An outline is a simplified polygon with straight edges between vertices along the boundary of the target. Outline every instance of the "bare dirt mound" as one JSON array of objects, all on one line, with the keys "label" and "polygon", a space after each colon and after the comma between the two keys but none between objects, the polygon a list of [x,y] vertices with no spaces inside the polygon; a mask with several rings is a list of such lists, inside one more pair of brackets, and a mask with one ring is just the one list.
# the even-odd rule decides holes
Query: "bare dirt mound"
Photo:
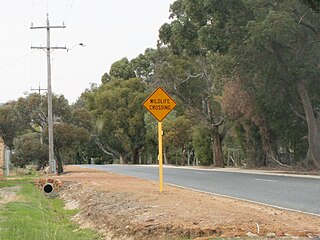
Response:
[{"label": "bare dirt mound", "polygon": [[76,215],[73,219],[83,226],[96,229],[103,233],[106,239],[175,239],[190,238],[207,239],[217,237],[230,237],[275,238],[284,237],[291,238],[295,236],[302,238],[317,238],[320,234],[320,221],[319,217],[281,210],[269,207],[196,192],[165,185],[163,193],[159,193],[157,183],[150,181],[120,175],[73,167],[69,167],[66,174],[59,177],[63,182],[64,186],[59,194],[66,202],[66,206],[70,208],[80,208],[81,212]]},{"label": "bare dirt mound", "polygon": [[8,187],[0,188],[0,205],[2,205],[12,201],[16,201],[18,199],[17,192],[20,191],[21,187],[17,186],[18,187]]}]

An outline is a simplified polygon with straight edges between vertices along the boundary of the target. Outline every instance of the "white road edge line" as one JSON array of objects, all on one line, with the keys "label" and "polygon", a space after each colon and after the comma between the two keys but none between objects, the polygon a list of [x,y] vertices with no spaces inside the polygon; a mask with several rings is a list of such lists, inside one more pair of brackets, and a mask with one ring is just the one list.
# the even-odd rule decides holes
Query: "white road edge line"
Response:
[{"label": "white road edge line", "polygon": [[[177,185],[165,182],[168,185],[183,189],[194,191],[211,195],[223,197],[231,199],[238,200],[255,204],[271,207],[282,210],[290,211],[300,213],[312,215],[318,217],[320,217],[320,214],[313,213],[309,212],[302,211],[289,208],[282,207],[265,203],[255,201],[241,198],[229,196],[227,195],[215,193],[205,191],[191,188],[188,187],[184,187]],[[152,179],[151,181],[153,181]]]},{"label": "white road edge line", "polygon": [[271,182],[276,182],[274,183],[279,182],[275,180],[263,179],[253,179],[257,181]]},{"label": "white road edge line", "polygon": [[[320,217],[320,214],[313,213],[309,212],[302,211],[278,206],[255,201],[241,198],[235,197],[230,196],[216,193],[213,193],[201,190],[185,187],[184,187],[166,182],[164,180],[164,184],[183,189],[194,191],[210,195],[223,197],[236,200],[247,202],[260,205],[271,207],[282,210],[290,211],[300,213],[306,214],[318,217]],[[115,174],[117,174],[125,176],[147,180],[152,182],[159,183],[159,182],[160,181],[147,178],[141,177],[132,176],[121,173],[116,173],[111,171],[98,169],[96,168],[92,168],[99,171],[107,172]],[[87,168],[83,166],[82,168]]]},{"label": "white road edge line", "polygon": [[[246,174],[265,175],[274,176],[287,177],[306,178],[316,179],[320,179],[320,175],[316,175],[290,174],[284,173],[268,172],[267,170],[262,172],[258,170],[251,170],[241,169],[238,171],[234,171],[230,170],[227,168],[217,168],[207,169],[195,168],[191,166],[181,166],[163,165],[163,168],[170,168],[183,169],[199,171],[219,172],[232,173]],[[137,167],[145,167],[158,168],[159,166],[154,164],[150,165],[134,165]],[[122,166],[124,165],[118,164],[111,164],[117,166]]]}]

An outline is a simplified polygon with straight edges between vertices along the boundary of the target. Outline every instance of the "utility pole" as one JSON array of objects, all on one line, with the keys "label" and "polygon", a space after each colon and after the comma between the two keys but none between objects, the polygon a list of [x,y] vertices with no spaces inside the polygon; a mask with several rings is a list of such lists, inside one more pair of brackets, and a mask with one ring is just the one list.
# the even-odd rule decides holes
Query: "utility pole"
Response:
[{"label": "utility pole", "polygon": [[39,87],[37,88],[32,88],[29,90],[34,91],[38,91],[38,94],[41,95],[41,91],[46,91],[49,89],[42,89],[40,85],[40,84],[39,82]]},{"label": "utility pole", "polygon": [[50,44],[50,29],[53,28],[64,28],[67,26],[50,26],[49,21],[49,15],[47,12],[47,17],[46,26],[42,26],[38,27],[31,26],[30,29],[47,29],[47,46],[45,47],[35,47],[31,46],[31,49],[41,49],[46,50],[47,56],[47,79],[48,101],[48,124],[49,146],[49,168],[51,173],[53,174],[57,174],[56,163],[56,161],[54,157],[53,138],[53,124],[52,103],[52,97],[51,76],[51,60],[50,56],[51,50],[58,49],[68,49],[65,47],[51,47]]},{"label": "utility pole", "polygon": [[[39,111],[41,111],[42,104],[41,95],[41,91],[47,91],[47,89],[42,89],[40,85],[40,84],[39,82],[39,87],[37,88],[32,88],[29,90],[34,91],[38,91],[38,92],[40,99]],[[40,142],[42,146],[43,144],[43,139],[42,135],[43,129],[42,125],[38,126],[40,127]]]}]

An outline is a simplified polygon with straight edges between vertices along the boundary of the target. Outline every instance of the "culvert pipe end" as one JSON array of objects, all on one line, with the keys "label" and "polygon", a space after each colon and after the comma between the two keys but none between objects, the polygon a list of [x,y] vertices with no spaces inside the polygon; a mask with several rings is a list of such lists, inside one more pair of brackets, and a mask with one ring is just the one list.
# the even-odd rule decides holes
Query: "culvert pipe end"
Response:
[{"label": "culvert pipe end", "polygon": [[53,192],[54,189],[52,184],[48,183],[47,183],[43,186],[43,190],[45,193],[49,193]]}]

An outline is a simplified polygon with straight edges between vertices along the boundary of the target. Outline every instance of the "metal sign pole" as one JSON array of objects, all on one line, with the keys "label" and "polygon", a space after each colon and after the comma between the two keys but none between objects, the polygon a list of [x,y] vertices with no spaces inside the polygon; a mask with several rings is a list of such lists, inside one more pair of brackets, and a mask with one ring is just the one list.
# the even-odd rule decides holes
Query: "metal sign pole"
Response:
[{"label": "metal sign pole", "polygon": [[159,150],[158,148],[159,153],[158,157],[159,163],[159,188],[160,194],[163,190],[163,157],[162,140],[163,133],[162,128],[162,122],[158,121],[158,144]]}]

